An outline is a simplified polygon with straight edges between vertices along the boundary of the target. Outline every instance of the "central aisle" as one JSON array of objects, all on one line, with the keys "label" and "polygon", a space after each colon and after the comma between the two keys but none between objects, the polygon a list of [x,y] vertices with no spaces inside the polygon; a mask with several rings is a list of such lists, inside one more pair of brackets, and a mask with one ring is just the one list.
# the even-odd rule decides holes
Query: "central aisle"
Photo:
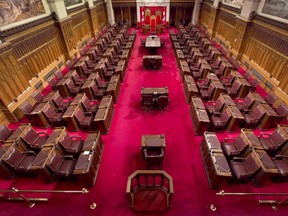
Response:
[{"label": "central aisle", "polygon": [[[163,56],[163,66],[161,70],[144,70],[142,67],[142,60],[143,54],[148,54],[144,47],[140,46],[140,38],[147,37],[138,31],[137,36],[127,69],[124,82],[121,87],[121,93],[115,111],[110,132],[108,136],[103,136],[105,146],[104,153],[97,179],[95,191],[97,191],[96,200],[97,205],[96,212],[102,215],[122,215],[133,214],[133,212],[128,206],[128,201],[125,193],[127,180],[128,176],[137,169],[145,169],[145,164],[141,156],[140,145],[142,134],[165,134],[166,138],[166,150],[163,165],[163,169],[173,177],[175,194],[172,203],[172,207],[167,213],[172,215],[187,215],[190,210],[194,208],[193,215],[200,215],[199,209],[196,191],[195,179],[199,169],[203,175],[204,170],[200,156],[199,147],[191,147],[200,142],[202,137],[194,137],[189,111],[189,105],[186,103],[182,85],[179,75],[177,65],[169,37],[168,31],[160,37],[166,37],[165,47],[159,49],[157,53]],[[141,87],[163,87],[168,85],[170,103],[167,110],[162,114],[157,109],[146,113],[141,108]],[[209,187],[205,181],[205,187]],[[205,175],[200,178],[205,179]]]}]

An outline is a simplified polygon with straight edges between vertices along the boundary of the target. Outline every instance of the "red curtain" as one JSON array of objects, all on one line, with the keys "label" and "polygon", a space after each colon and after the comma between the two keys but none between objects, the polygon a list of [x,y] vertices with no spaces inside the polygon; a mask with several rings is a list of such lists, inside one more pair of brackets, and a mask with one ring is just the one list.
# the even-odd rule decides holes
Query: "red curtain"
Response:
[{"label": "red curtain", "polygon": [[166,7],[164,6],[148,6],[150,7],[142,6],[144,7],[140,7],[140,22],[142,25],[145,24],[150,24],[150,17],[149,18],[146,14],[146,18],[145,16],[146,12],[150,11],[150,16],[154,15],[156,16],[156,23],[159,24],[165,24],[166,22]]}]

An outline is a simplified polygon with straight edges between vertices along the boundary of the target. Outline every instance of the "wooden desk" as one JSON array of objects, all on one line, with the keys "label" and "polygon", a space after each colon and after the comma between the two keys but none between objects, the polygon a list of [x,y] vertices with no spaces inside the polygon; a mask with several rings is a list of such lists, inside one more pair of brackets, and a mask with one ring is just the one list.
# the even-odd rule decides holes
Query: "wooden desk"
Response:
[{"label": "wooden desk", "polygon": [[182,81],[184,80],[184,76],[187,75],[192,75],[192,73],[188,64],[186,60],[180,60],[179,66],[180,70],[180,76]]},{"label": "wooden desk", "polygon": [[280,174],[279,171],[274,163],[266,152],[267,151],[256,149],[254,149],[253,152],[254,152],[256,161],[261,165],[261,169],[255,174],[251,181],[256,186],[264,186],[264,183],[272,177],[277,176]]},{"label": "wooden desk", "polygon": [[111,95],[114,102],[115,103],[117,103],[120,89],[120,82],[111,82],[110,84],[109,82],[108,88],[107,86],[106,93],[107,95]]},{"label": "wooden desk", "polygon": [[211,153],[214,152],[223,153],[221,146],[221,144],[215,132],[211,132],[205,131],[207,132],[204,132],[202,141],[200,145],[201,154],[204,164],[205,164],[210,156]]},{"label": "wooden desk", "polygon": [[186,98],[186,101],[189,105],[191,101],[191,97],[195,96],[199,96],[199,92],[197,86],[194,81],[193,77],[190,75],[184,75],[184,80],[183,85]]},{"label": "wooden desk", "polygon": [[158,98],[160,96],[168,96],[169,92],[168,87],[152,88],[143,88],[142,86],[141,91],[141,95],[152,95],[154,97]]},{"label": "wooden desk", "polygon": [[203,102],[201,98],[199,97],[194,96],[194,97],[191,98],[191,108],[194,109],[204,109],[205,111],[205,107]]},{"label": "wooden desk", "polygon": [[79,108],[79,106],[77,105],[70,105],[65,112],[62,118],[65,122],[65,123],[67,130],[74,131],[78,131],[80,128],[80,126],[79,126],[75,117],[75,115],[77,111]]},{"label": "wooden desk", "polygon": [[263,145],[262,147],[261,143],[258,138],[254,133],[253,130],[249,129],[246,129],[242,128],[241,130],[241,134],[242,134],[244,139],[247,141],[251,149],[257,149],[264,150]]},{"label": "wooden desk", "polygon": [[67,83],[72,80],[70,78],[66,78],[64,77],[57,83],[56,87],[58,91],[59,89],[59,92],[63,98],[70,97],[70,92],[67,86]]},{"label": "wooden desk", "polygon": [[147,56],[143,56],[143,68],[148,69],[160,69],[162,66],[162,56],[158,55],[145,55]]},{"label": "wooden desk", "polygon": [[102,153],[104,146],[101,136],[101,132],[100,131],[96,131],[94,132],[89,132],[85,140],[84,144],[82,148],[82,151],[93,151],[97,153],[98,155],[102,154]]},{"label": "wooden desk", "polygon": [[241,84],[240,88],[237,93],[237,97],[242,98],[243,98],[249,93],[251,86],[250,84],[246,79],[242,78],[238,78],[238,79],[234,81],[236,82],[240,82],[240,86]]},{"label": "wooden desk", "polygon": [[31,124],[29,123],[25,123],[27,124],[21,124],[10,136],[6,139],[5,144],[9,143],[13,143],[19,141],[20,137],[30,129],[31,129]]},{"label": "wooden desk", "polygon": [[45,115],[43,111],[44,111],[50,108],[51,104],[50,106],[49,102],[45,102],[47,103],[41,103],[34,109],[32,111],[29,116],[31,117],[30,120],[31,121],[30,123],[34,126],[40,127],[42,128],[46,128],[50,126],[49,121]]},{"label": "wooden desk", "polygon": [[107,107],[103,108],[99,108],[98,111],[97,111],[93,121],[92,128],[93,131],[98,130],[102,132],[100,133],[107,134],[108,134],[110,127],[111,123],[111,119],[112,120],[108,114],[108,112],[109,108]]},{"label": "wooden desk", "polygon": [[151,54],[156,54],[157,52],[157,48],[160,48],[161,46],[160,38],[156,36],[150,36],[146,38],[146,40],[145,47],[148,48],[149,48],[150,55]]},{"label": "wooden desk", "polygon": [[147,148],[163,148],[165,150],[166,145],[166,141],[164,133],[159,135],[142,135],[141,140],[141,144],[143,159],[144,157],[144,155],[143,150]]},{"label": "wooden desk", "polygon": [[220,94],[225,92],[226,91],[223,85],[220,81],[215,80],[211,80],[211,82],[214,86],[214,90],[212,96],[212,100],[215,100],[213,101],[217,100],[217,99],[220,95]]},{"label": "wooden desk", "polygon": [[[210,123],[209,117],[205,109],[201,109],[197,108],[196,109],[192,108],[192,105],[190,105],[190,112],[192,120],[193,125],[194,127],[194,131],[196,135],[201,135],[205,132],[203,131],[207,131],[208,126]],[[192,104],[192,101],[191,102]]]},{"label": "wooden desk", "polygon": [[82,152],[81,152],[78,158],[74,169],[72,175],[77,179],[79,183],[88,187],[90,187],[94,186],[96,180],[99,167],[102,155],[102,152],[99,156],[96,152],[92,151],[84,151]]},{"label": "wooden desk", "polygon": [[233,100],[229,95],[224,93],[220,93],[219,98],[225,105],[232,106],[236,106],[235,102]]},{"label": "wooden desk", "polygon": [[224,181],[226,181],[232,178],[232,174],[230,170],[230,167],[228,163],[224,154],[220,152],[211,152],[210,155],[205,163],[205,167],[208,179],[209,184],[211,189],[219,189],[223,182]]},{"label": "wooden desk", "polygon": [[260,122],[258,126],[261,129],[266,130],[264,129],[269,129],[273,123],[277,120],[278,114],[269,106],[271,105],[265,104],[260,104],[257,106],[258,108],[263,107],[261,108],[265,113]]},{"label": "wooden desk", "polygon": [[226,127],[227,131],[231,132],[235,131],[239,128],[239,124],[244,121],[244,117],[240,111],[236,106],[226,106],[225,109],[228,109],[229,113],[230,111],[231,117],[231,118]]},{"label": "wooden desk", "polygon": [[91,100],[96,99],[95,96],[93,89],[94,86],[96,86],[96,84],[94,80],[86,80],[84,84],[83,84],[81,88],[81,92],[84,92],[89,99]]}]

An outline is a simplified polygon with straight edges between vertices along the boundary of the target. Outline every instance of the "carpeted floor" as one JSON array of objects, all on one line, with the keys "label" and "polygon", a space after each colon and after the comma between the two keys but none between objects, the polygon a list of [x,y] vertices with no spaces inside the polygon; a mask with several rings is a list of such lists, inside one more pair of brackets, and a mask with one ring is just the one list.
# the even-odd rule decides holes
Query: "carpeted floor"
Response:
[{"label": "carpeted floor", "polygon": [[[189,106],[185,100],[184,93],[172,47],[167,30],[161,37],[167,38],[164,48],[160,48],[157,52],[163,56],[163,68],[159,70],[143,70],[142,65],[142,56],[149,53],[140,44],[140,38],[146,37],[139,30],[126,73],[124,82],[121,86],[121,90],[118,102],[115,106],[115,111],[109,135],[102,136],[105,146],[103,156],[95,187],[89,189],[90,193],[78,195],[74,194],[49,194],[49,202],[37,204],[31,209],[22,203],[0,202],[0,215],[95,215],[99,216],[132,215],[191,215],[195,216],[220,215],[284,215],[288,213],[287,207],[281,207],[277,212],[270,207],[257,205],[256,197],[222,197],[214,195],[220,191],[210,190],[199,148],[203,136],[195,136],[189,112]],[[141,138],[142,134],[166,134],[166,149],[163,169],[173,177],[175,193],[173,199],[171,209],[163,213],[152,212],[146,213],[136,212],[129,208],[126,192],[127,177],[137,169],[145,169],[145,164],[141,156]],[[157,109],[146,113],[141,108],[140,103],[141,97],[140,93],[141,87],[162,87],[168,85],[170,103],[167,110],[162,114]],[[24,189],[34,189],[81,190],[82,186],[62,181],[52,184],[45,184],[41,178],[22,178],[9,181],[0,180],[0,188],[5,189],[14,187]],[[287,192],[288,184],[276,184],[268,183],[264,188],[254,188],[251,184],[231,185],[224,183],[221,189],[227,192]],[[234,137],[239,134],[223,132],[218,134],[221,141],[226,137]],[[92,210],[88,206],[93,202],[97,203],[96,209]],[[212,203],[218,208],[214,213],[210,208]]]}]

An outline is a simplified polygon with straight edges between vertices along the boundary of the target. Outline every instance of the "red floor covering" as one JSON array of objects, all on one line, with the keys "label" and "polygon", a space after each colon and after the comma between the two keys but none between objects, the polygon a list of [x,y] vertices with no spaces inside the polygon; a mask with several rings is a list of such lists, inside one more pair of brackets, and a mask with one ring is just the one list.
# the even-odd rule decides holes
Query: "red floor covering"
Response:
[{"label": "red floor covering", "polygon": [[[142,56],[148,52],[140,45],[140,38],[146,37],[141,32],[137,32],[137,36],[126,74],[124,82],[121,86],[121,91],[118,102],[115,106],[115,111],[109,135],[102,135],[105,147],[95,187],[89,188],[90,194],[49,194],[49,202],[36,204],[32,209],[23,203],[0,202],[0,215],[95,215],[99,216],[138,215],[171,215],[175,216],[182,215],[204,216],[209,215],[221,216],[240,215],[288,215],[287,207],[280,207],[278,211],[274,211],[270,206],[261,206],[257,204],[258,197],[245,196],[239,197],[221,197],[215,195],[220,190],[211,190],[208,183],[199,148],[202,136],[195,136],[189,112],[189,106],[186,102],[183,89],[168,32],[167,30],[161,37],[167,37],[165,48],[160,48],[157,52],[163,56],[163,69],[155,71],[147,71],[142,68]],[[163,212],[152,212],[146,213],[136,212],[129,208],[128,200],[125,192],[126,188],[127,177],[137,169],[145,169],[145,164],[140,153],[140,143],[142,134],[162,134],[166,135],[166,149],[163,169],[173,177],[175,192],[170,210]],[[170,103],[167,110],[162,114],[156,110],[145,113],[141,108],[140,103],[141,98],[140,91],[141,87],[162,87],[168,85]],[[23,177],[13,180],[0,180],[0,189],[6,189],[14,187],[22,189],[37,189],[80,190],[83,186],[65,181],[49,184],[45,183],[41,178],[28,178]],[[263,188],[256,188],[249,184],[231,185],[225,182],[220,189],[226,192],[287,192],[288,184],[273,184],[269,182]],[[218,134],[221,141],[225,137],[234,137],[239,134],[223,132]],[[89,207],[92,202],[98,203],[96,209],[92,210]],[[217,210],[213,212],[210,208],[211,203],[216,206]],[[39,194],[31,194],[35,197]]]}]

